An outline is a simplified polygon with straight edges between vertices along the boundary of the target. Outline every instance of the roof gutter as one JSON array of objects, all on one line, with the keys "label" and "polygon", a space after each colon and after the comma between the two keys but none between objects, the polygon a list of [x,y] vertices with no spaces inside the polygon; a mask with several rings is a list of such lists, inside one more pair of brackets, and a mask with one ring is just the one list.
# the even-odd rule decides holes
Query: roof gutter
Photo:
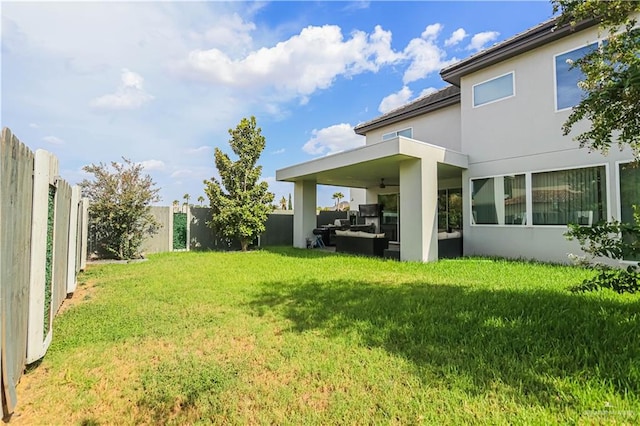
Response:
[{"label": "roof gutter", "polygon": [[440,74],[443,79],[451,84],[460,87],[461,77],[477,71],[554,41],[562,38],[574,32],[578,32],[598,24],[598,20],[594,19],[582,21],[573,26],[567,25],[561,27],[557,27],[557,23],[558,19],[556,18],[539,25],[526,32],[500,43],[466,59],[452,65],[441,70]]},{"label": "roof gutter", "polygon": [[365,136],[367,132],[401,121],[411,118],[452,105],[460,103],[460,92],[445,97],[435,102],[413,110],[399,113],[396,115],[391,115],[382,119],[371,122],[358,125],[354,128],[356,134]]}]

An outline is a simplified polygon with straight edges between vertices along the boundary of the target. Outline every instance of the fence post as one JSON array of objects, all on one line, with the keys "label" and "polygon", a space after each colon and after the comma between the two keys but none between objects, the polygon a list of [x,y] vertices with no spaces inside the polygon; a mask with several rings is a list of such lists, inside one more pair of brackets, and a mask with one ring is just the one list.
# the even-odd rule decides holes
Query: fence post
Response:
[{"label": "fence post", "polygon": [[27,340],[27,350],[26,363],[33,363],[44,356],[52,338],[51,326],[45,336],[44,321],[50,321],[50,318],[45,318],[45,296],[47,277],[47,273],[51,274],[52,271],[47,271],[47,242],[49,203],[49,187],[53,185],[56,172],[52,166],[57,166],[51,154],[46,151],[40,149],[35,152],[33,190],[31,265],[29,313]]},{"label": "fence post", "polygon": [[186,222],[186,245],[185,247],[186,251],[190,251],[190,225],[192,216],[191,215],[191,208],[188,204],[186,210],[187,217]]},{"label": "fence post", "polygon": [[81,238],[80,261],[80,270],[83,271],[86,269],[86,265],[88,253],[88,237],[89,215],[88,216],[89,199],[85,197],[81,199]]},{"label": "fence post", "polygon": [[69,233],[68,256],[67,274],[66,293],[71,294],[76,290],[76,273],[77,269],[76,265],[77,257],[77,248],[78,240],[77,236],[78,230],[78,214],[80,198],[80,189],[77,185],[72,187],[70,205],[71,206],[69,216]]}]

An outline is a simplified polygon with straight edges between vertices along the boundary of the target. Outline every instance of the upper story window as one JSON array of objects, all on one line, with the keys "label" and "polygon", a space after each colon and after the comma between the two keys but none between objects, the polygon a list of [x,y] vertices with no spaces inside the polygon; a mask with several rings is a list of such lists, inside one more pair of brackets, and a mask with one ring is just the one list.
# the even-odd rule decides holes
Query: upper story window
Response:
[{"label": "upper story window", "polygon": [[473,106],[476,107],[480,106],[514,96],[515,92],[514,81],[514,72],[510,72],[510,73],[500,76],[473,86]]},{"label": "upper story window", "polygon": [[555,56],[555,73],[556,95],[556,109],[557,111],[573,107],[579,103],[584,93],[584,92],[578,85],[579,81],[583,80],[584,76],[579,67],[572,67],[573,63],[598,47],[598,43],[594,43],[589,45]]},{"label": "upper story window", "polygon": [[409,138],[412,138],[412,128],[408,128],[401,130],[387,133],[382,136],[382,140],[384,141],[392,139],[396,137],[401,136]]}]

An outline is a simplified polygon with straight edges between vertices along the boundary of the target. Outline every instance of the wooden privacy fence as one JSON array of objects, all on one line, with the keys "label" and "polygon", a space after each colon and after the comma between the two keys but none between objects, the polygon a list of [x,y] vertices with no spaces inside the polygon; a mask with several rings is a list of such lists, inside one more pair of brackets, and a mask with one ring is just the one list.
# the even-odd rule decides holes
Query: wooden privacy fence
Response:
[{"label": "wooden privacy fence", "polygon": [[88,199],[81,199],[79,186],[72,187],[58,176],[58,161],[56,157],[44,150],[31,151],[14,136],[9,129],[3,128],[1,140],[0,176],[0,315],[1,393],[3,418],[13,413],[17,402],[15,389],[27,364],[35,362],[44,356],[51,342],[53,318],[67,296],[75,291],[77,273],[86,266],[88,211]]}]

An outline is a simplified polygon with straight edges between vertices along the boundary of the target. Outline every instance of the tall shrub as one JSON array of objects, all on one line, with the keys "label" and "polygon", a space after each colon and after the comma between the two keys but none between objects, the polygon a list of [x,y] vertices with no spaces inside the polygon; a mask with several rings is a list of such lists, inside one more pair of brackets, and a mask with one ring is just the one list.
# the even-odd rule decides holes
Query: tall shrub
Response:
[{"label": "tall shrub", "polygon": [[597,258],[606,258],[615,260],[634,259],[640,259],[640,209],[634,205],[633,223],[622,223],[618,221],[600,222],[588,227],[574,224],[569,225],[569,229],[565,235],[570,240],[576,239],[588,257],[571,256],[578,262],[594,270],[594,276],[585,280],[578,286],[571,289],[574,291],[591,291],[603,288],[608,288],[619,293],[634,293],[640,291],[640,263],[635,262],[624,268],[612,267],[606,264],[597,262]]},{"label": "tall shrub", "polygon": [[150,211],[151,204],[160,201],[159,191],[149,174],[143,174],[143,165],[134,163],[130,159],[123,158],[123,163],[113,162],[109,165],[102,163],[85,166],[83,170],[94,175],[93,180],[84,179],[80,184],[84,196],[90,198],[89,212],[92,225],[101,248],[110,255],[118,259],[130,259],[140,256],[141,245],[145,237],[156,232],[159,225]]}]

